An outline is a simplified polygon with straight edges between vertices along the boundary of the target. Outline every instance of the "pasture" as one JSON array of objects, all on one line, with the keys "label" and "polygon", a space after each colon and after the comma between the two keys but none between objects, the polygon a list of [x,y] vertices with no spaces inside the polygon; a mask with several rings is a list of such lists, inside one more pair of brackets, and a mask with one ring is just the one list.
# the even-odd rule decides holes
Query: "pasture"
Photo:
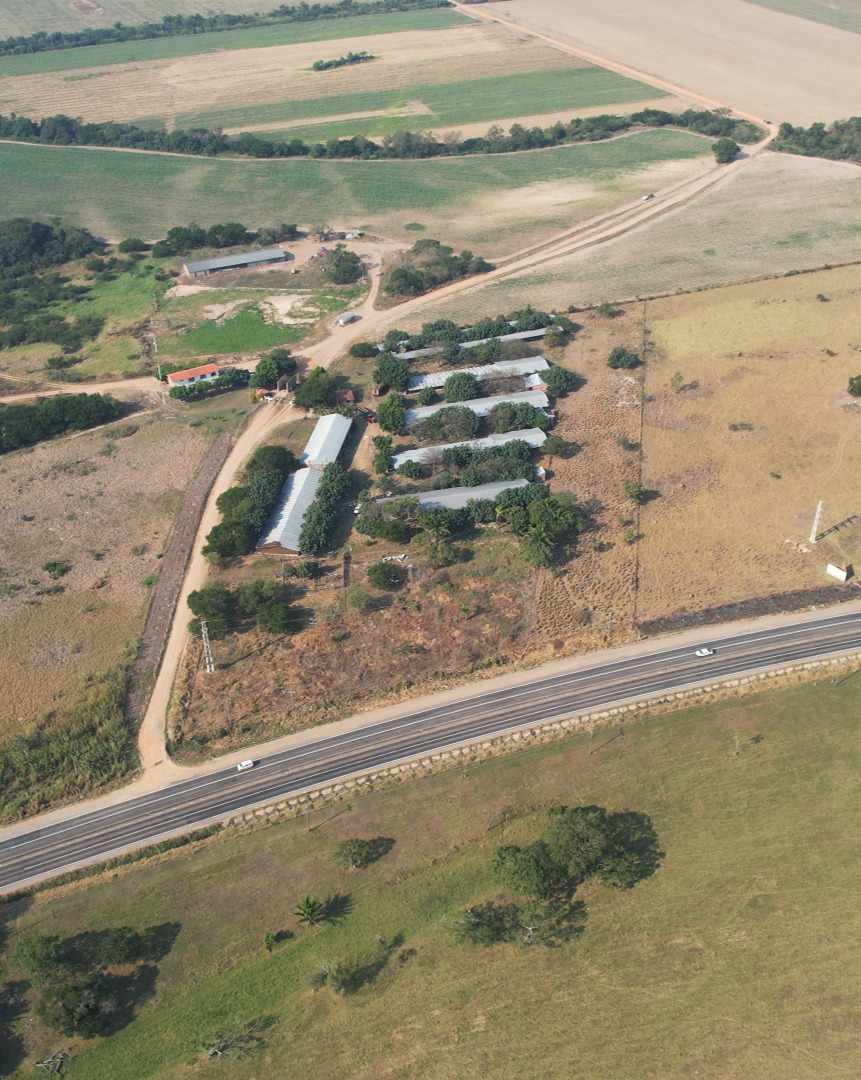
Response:
[{"label": "pasture", "polygon": [[5,179],[5,207],[10,215],[44,216],[45,207],[63,207],[65,219],[112,238],[135,234],[155,239],[176,224],[196,220],[202,225],[234,219],[240,205],[244,222],[250,227],[282,220],[289,209],[290,220],[312,223],[321,219],[375,228],[396,239],[410,237],[407,224],[420,223],[446,241],[459,244],[475,243],[479,233],[487,255],[513,250],[625,199],[632,185],[649,185],[656,171],[697,172],[710,160],[709,141],[685,132],[662,130],[640,133],[610,142],[561,147],[544,151],[426,161],[268,161],[186,158],[180,156],[0,143],[0,169]]},{"label": "pasture", "polygon": [[[61,1041],[27,1011],[12,1024],[25,1043],[8,1061],[23,1079],[36,1059],[63,1044],[72,1050],[69,1080],[174,1080],[219,1069],[200,1052],[216,1031],[237,1032],[255,1018],[273,1017],[257,1052],[228,1066],[236,1080],[273,1076],[490,1080],[617,1080],[623,1078],[726,1080],[821,1080],[825,1061],[836,1075],[853,1075],[861,1055],[858,1006],[861,866],[857,858],[859,694],[856,678],[836,687],[823,683],[626,723],[623,739],[599,731],[361,796],[303,819],[212,841],[24,900],[3,910],[10,953],[21,931],[65,936],[111,928],[178,924],[177,942],[152,973],[156,992],[138,1004],[133,1018],[109,1039]],[[498,845],[529,842],[546,824],[546,807],[559,802],[639,811],[650,815],[666,856],[654,876],[626,892],[591,884],[578,892],[589,911],[582,936],[556,949],[509,944],[484,948],[456,943],[452,925],[465,906],[505,895],[489,866]],[[321,965],[368,954],[400,932],[403,944],[360,991],[344,995],[311,984]],[[350,894],[353,911],[337,924],[302,929],[291,912],[306,894]],[[393,839],[392,852],[364,871],[340,870],[331,855],[345,837]],[[291,933],[267,953],[264,933]]]},{"label": "pasture", "polygon": [[[807,19],[791,18],[772,7],[787,8],[792,0],[780,0],[766,7],[740,0],[724,0],[719,6],[704,0],[668,5],[667,0],[626,0],[614,7],[612,19],[603,0],[583,0],[574,5],[565,0],[508,0],[479,9],[577,44],[606,57],[663,78],[729,106],[775,122],[810,123],[854,116],[858,110],[858,45],[856,36]],[[857,0],[830,6],[857,12]],[[827,8],[825,3],[815,3],[817,10]]]}]

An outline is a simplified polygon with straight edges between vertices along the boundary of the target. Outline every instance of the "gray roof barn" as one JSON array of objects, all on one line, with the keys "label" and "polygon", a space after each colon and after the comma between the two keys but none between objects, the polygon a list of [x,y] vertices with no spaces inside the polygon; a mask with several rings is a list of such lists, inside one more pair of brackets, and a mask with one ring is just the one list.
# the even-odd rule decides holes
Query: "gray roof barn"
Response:
[{"label": "gray roof barn", "polygon": [[274,248],[254,251],[236,253],[224,256],[195,261],[187,261],[184,265],[185,272],[191,275],[256,265],[269,262],[287,261],[293,257],[290,253],[279,248]]},{"label": "gray roof barn", "polygon": [[522,441],[537,449],[544,445],[548,435],[539,427],[495,434],[482,438],[449,444],[418,448],[396,454],[393,459],[393,467],[396,469],[406,462],[428,463],[441,460],[444,451],[454,447],[465,447],[478,450],[491,448],[517,441]]},{"label": "gray roof barn", "polygon": [[508,481],[502,481],[471,487],[457,487],[424,492],[413,495],[391,497],[379,500],[380,503],[389,503],[401,498],[416,498],[422,508],[442,508],[450,510],[464,508],[471,500],[493,500],[504,491],[527,486],[530,482],[524,478]]},{"label": "gray roof barn", "polygon": [[304,465],[322,467],[336,461],[352,425],[353,419],[334,413],[322,417],[318,420],[300,458]]},{"label": "gray roof barn", "polygon": [[524,391],[508,394],[497,395],[490,397],[473,399],[455,403],[442,403],[434,405],[414,408],[406,411],[406,426],[409,431],[423,420],[446,408],[454,406],[465,407],[480,416],[488,415],[496,406],[504,403],[523,404],[528,404],[543,410],[549,406],[549,400],[546,394],[540,391]]},{"label": "gray roof barn", "polygon": [[[486,338],[461,343],[461,349],[470,349],[494,340],[505,342],[533,340],[545,336],[549,327],[539,328],[541,329],[514,332],[496,337]],[[442,351],[444,347],[442,344],[406,352],[396,352],[396,356],[403,359],[413,359],[433,355]]]},{"label": "gray roof barn", "polygon": [[322,471],[315,468],[303,468],[291,474],[285,484],[268,530],[257,546],[262,550],[280,550],[288,552],[299,552],[299,539],[305,515],[315,498],[322,476]]},{"label": "gray roof barn", "polygon": [[547,370],[550,366],[543,356],[537,356],[513,360],[504,360],[481,366],[451,368],[447,370],[412,376],[409,381],[408,390],[420,390],[426,388],[442,388],[450,377],[456,374],[465,373],[474,375],[477,379],[500,378],[527,376],[536,372]]}]

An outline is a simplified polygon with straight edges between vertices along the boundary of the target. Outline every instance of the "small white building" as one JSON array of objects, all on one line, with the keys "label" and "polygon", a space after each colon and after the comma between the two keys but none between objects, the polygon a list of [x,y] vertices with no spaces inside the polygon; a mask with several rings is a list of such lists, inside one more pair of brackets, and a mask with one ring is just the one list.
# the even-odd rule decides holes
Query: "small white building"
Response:
[{"label": "small white building", "polygon": [[336,461],[352,425],[352,418],[333,413],[321,417],[317,422],[300,458],[304,465],[320,468]]},{"label": "small white building", "polygon": [[210,381],[218,376],[221,372],[220,365],[209,363],[191,368],[169,373],[166,377],[167,384],[170,388],[191,386],[201,382]]}]

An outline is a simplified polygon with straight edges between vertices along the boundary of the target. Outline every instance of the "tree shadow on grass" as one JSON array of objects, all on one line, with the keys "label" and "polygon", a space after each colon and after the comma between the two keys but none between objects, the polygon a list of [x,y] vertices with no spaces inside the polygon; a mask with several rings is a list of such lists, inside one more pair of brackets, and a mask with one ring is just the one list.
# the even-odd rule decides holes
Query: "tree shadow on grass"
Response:
[{"label": "tree shadow on grass", "polygon": [[352,994],[373,983],[387,966],[393,954],[401,948],[405,939],[401,932],[388,939],[380,939],[378,950],[374,954],[347,960],[339,961],[330,967],[327,973],[327,982],[338,993],[344,995]]},{"label": "tree shadow on grass", "polygon": [[333,924],[338,924],[352,912],[353,908],[353,902],[351,894],[347,894],[335,893],[326,898],[323,904],[323,908],[324,912],[323,917],[324,921]]},{"label": "tree shadow on grass", "polygon": [[0,987],[0,1075],[11,1075],[21,1063],[25,1056],[24,1040],[12,1026],[26,1012],[26,992],[30,985],[24,981],[12,981]]}]

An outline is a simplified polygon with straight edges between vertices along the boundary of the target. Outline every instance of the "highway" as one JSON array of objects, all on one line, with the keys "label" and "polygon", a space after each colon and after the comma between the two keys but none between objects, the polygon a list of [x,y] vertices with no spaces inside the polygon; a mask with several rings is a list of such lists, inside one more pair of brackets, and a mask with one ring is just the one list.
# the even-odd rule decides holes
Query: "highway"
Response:
[{"label": "highway", "polygon": [[[644,653],[531,680],[499,690],[472,693],[460,699],[327,737],[309,737],[306,742],[258,759],[255,767],[242,773],[225,768],[86,813],[69,812],[62,820],[5,838],[0,831],[0,891],[8,892],[25,883],[108,857],[117,852],[232,816],[237,811],[315,786],[468,741],[665,692],[861,648],[861,610],[723,636],[718,634],[681,647],[667,644]],[[715,650],[714,656],[696,657],[694,652],[701,645]]]}]

